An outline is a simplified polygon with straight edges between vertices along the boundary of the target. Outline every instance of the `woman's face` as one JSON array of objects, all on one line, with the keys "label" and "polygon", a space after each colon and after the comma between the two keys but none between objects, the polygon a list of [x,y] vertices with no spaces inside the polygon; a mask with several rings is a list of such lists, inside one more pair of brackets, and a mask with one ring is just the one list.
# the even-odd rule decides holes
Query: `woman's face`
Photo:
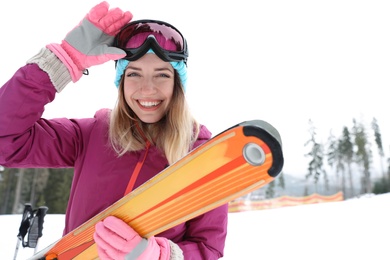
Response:
[{"label": "woman's face", "polygon": [[124,72],[124,95],[127,103],[140,119],[142,121],[146,123],[154,123],[159,121],[165,115],[173,94],[174,84],[174,70],[170,63],[162,61],[156,54],[149,53],[135,61],[131,61]]}]

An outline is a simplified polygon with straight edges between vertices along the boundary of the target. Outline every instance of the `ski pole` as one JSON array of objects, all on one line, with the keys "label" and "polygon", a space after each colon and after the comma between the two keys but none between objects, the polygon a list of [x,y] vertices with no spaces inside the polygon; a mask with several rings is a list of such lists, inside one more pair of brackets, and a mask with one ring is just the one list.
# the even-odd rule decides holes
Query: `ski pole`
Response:
[{"label": "ski pole", "polygon": [[20,242],[21,240],[24,247],[24,238],[28,231],[30,226],[30,220],[32,216],[33,212],[31,204],[27,203],[26,202],[23,213],[22,218],[21,224],[19,228],[19,232],[17,236],[17,242],[14,255],[14,260],[16,260],[16,258],[18,253]]}]

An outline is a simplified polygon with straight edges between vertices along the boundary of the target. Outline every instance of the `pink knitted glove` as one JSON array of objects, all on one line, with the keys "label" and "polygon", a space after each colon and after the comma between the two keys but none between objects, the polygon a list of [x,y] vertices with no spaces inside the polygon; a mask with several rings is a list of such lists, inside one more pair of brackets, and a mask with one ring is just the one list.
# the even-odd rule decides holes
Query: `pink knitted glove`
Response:
[{"label": "pink knitted glove", "polygon": [[115,36],[123,26],[129,22],[132,18],[132,14],[128,11],[124,13],[120,8],[109,9],[109,4],[104,1],[91,9],[84,19],[71,31],[65,37],[61,44],[50,44],[46,46],[63,62],[70,72],[73,82],[77,81],[81,78],[83,71],[91,66],[101,64],[110,60],[115,60],[125,57],[125,52],[119,48],[111,47]]},{"label": "pink knitted glove", "polygon": [[168,239],[159,237],[150,237],[149,239],[141,238],[138,233],[123,221],[113,216],[110,216],[95,225],[94,239],[98,249],[98,254],[101,260],[123,259],[130,260],[136,259],[139,260],[170,260],[170,247]]}]

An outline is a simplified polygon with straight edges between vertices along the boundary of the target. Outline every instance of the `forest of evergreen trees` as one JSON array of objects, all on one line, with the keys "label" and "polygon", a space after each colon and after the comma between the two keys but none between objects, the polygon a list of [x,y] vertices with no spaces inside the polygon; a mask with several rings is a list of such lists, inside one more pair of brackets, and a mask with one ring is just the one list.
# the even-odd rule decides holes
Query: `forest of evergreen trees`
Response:
[{"label": "forest of evergreen trees", "polygon": [[[328,172],[331,172],[336,178],[336,184],[344,194],[344,198],[350,198],[361,194],[374,193],[384,193],[390,191],[390,157],[386,161],[380,128],[376,118],[373,118],[369,126],[355,119],[352,120],[352,127],[344,126],[339,136],[330,134],[325,144],[317,141],[316,135],[316,129],[313,122],[309,119],[309,128],[310,138],[305,145],[309,148],[309,152],[304,155],[310,159],[307,170],[306,179],[313,179],[315,186],[321,177],[325,185],[329,185]],[[375,167],[373,160],[374,156],[379,157],[381,175],[379,178],[371,175]]]},{"label": "forest of evergreen trees", "polygon": [[[368,193],[385,193],[390,191],[390,158],[386,159],[383,147],[381,132],[377,121],[374,117],[369,127],[354,118],[352,127],[344,126],[339,136],[331,134],[325,144],[318,141],[316,130],[313,122],[309,119],[309,138],[305,145],[309,151],[305,156],[309,159],[305,177],[308,184],[303,189],[299,196],[304,196],[311,192],[321,193],[321,190],[328,189],[328,185],[333,185],[333,190],[342,191],[345,199]],[[5,168],[0,166],[0,214],[15,214],[23,212],[24,203],[29,203],[34,207],[45,206],[49,208],[48,214],[64,214],[66,208],[74,169],[21,169]],[[286,174],[282,172],[274,181],[253,194],[263,193],[262,198],[272,198],[281,194],[276,190],[286,189],[283,193],[287,195],[297,195],[288,193],[290,188],[285,185]],[[378,178],[372,176],[374,155],[380,158],[382,175]],[[336,181],[329,182],[329,177]],[[320,189],[318,185],[325,186]]]},{"label": "forest of evergreen trees", "polygon": [[24,208],[24,203],[30,203],[35,208],[42,206],[47,206],[49,209],[48,213],[53,214],[64,214],[66,208],[72,179],[73,177],[73,169],[22,169],[4,168],[0,176],[0,214],[11,214],[22,213]]}]

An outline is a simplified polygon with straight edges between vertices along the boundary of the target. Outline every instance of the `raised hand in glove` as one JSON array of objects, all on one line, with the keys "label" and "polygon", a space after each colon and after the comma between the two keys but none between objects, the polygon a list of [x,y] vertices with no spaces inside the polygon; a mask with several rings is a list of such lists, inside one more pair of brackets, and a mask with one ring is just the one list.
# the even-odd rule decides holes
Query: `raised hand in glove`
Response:
[{"label": "raised hand in glove", "polygon": [[115,36],[123,26],[127,24],[132,18],[132,14],[128,11],[124,12],[118,8],[109,9],[109,4],[105,0],[91,9],[90,11],[80,23],[80,24],[67,34],[61,44],[52,43],[46,46],[65,64],[69,71],[73,82],[78,81],[82,75],[84,70],[94,65],[98,65],[110,60],[115,60],[125,57],[125,52],[118,48],[112,47]]},{"label": "raised hand in glove", "polygon": [[134,259],[143,260],[166,260],[170,259],[171,251],[168,239],[160,237],[151,237],[147,239],[143,238],[127,224],[121,220],[113,216],[110,216],[95,225],[94,239],[98,249],[98,254],[101,260],[123,259],[130,260]]}]

